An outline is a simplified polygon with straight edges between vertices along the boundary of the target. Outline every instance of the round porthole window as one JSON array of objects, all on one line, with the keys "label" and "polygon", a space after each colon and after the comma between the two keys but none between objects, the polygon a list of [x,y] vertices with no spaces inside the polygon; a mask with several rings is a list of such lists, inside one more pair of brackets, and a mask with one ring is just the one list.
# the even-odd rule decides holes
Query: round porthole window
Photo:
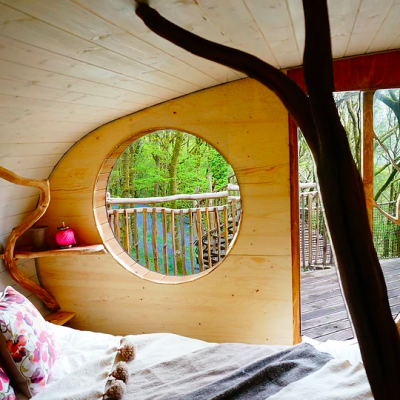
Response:
[{"label": "round porthole window", "polygon": [[108,179],[106,200],[107,218],[116,239],[128,255],[146,269],[166,275],[179,276],[195,275],[212,269],[221,263],[228,254],[238,232],[241,218],[241,203],[240,192],[236,177],[231,166],[216,149],[200,138],[184,132],[166,129],[157,131],[144,135],[127,146],[115,162]]}]

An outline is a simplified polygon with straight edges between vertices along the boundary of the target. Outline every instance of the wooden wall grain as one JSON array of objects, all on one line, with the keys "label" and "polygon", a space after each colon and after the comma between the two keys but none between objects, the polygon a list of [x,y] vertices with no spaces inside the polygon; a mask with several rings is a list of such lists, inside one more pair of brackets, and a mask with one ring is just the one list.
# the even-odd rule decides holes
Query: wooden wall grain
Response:
[{"label": "wooden wall grain", "polygon": [[[0,253],[2,253],[9,235],[13,228],[20,223],[36,208],[39,191],[34,188],[20,186],[12,184],[0,178]],[[12,286],[28,298],[38,309],[43,315],[47,315],[48,311],[45,307],[42,301],[24,289],[13,281],[6,270],[4,261],[0,258],[0,294],[6,286]],[[25,276],[39,284],[39,280],[36,269],[36,264],[34,259],[21,260],[17,262],[18,267]],[[34,169],[25,175],[36,177],[37,170]],[[0,156],[1,156],[3,148],[0,143]],[[2,166],[7,164],[2,161],[5,161],[0,157]]]},{"label": "wooden wall grain", "polygon": [[[44,316],[49,314],[49,312],[42,301],[23,288],[19,285],[14,282],[6,270],[3,260],[0,260],[0,293],[3,292],[4,288],[8,286],[12,286],[19,292],[26,296]],[[18,268],[26,277],[39,284],[39,280],[36,269],[36,264],[34,259],[25,259],[17,262]]]},{"label": "wooden wall grain", "polygon": [[49,226],[50,237],[63,220],[75,230],[78,243],[94,244],[102,241],[93,214],[101,215],[101,194],[105,192],[104,178],[100,179],[95,204],[93,200],[98,174],[106,157],[120,143],[135,135],[139,137],[145,132],[161,128],[174,128],[198,135],[216,147],[234,168],[240,185],[243,202],[243,219],[237,240],[230,254],[218,268],[208,275],[190,283],[176,284],[159,284],[142,279],[132,272],[135,268],[125,269],[109,255],[68,258],[44,258],[37,261],[43,285],[57,298],[63,309],[78,312],[71,326],[81,329],[90,329],[117,334],[161,332],[166,331],[206,340],[220,342],[274,343],[293,344],[293,318],[291,244],[288,114],[275,95],[253,80],[245,79],[192,94],[119,119],[92,132],[75,145],[60,162],[50,177],[52,202],[41,223]]}]

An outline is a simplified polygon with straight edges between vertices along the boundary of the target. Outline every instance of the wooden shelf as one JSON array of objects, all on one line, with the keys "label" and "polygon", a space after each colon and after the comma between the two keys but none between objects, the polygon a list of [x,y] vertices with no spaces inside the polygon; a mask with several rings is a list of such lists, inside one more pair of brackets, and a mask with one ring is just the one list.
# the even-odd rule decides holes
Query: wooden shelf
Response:
[{"label": "wooden shelf", "polygon": [[53,313],[46,316],[45,319],[47,321],[57,325],[64,325],[69,321],[76,316],[76,312],[71,312],[59,311],[54,313]]},{"label": "wooden shelf", "polygon": [[[16,259],[35,258],[48,257],[67,256],[86,255],[101,254],[106,253],[104,245],[100,244],[96,244],[98,245],[78,246],[67,249],[51,248],[47,250],[34,252],[29,249],[16,249],[14,254],[14,258]],[[0,258],[3,258],[3,254],[1,254]]]}]

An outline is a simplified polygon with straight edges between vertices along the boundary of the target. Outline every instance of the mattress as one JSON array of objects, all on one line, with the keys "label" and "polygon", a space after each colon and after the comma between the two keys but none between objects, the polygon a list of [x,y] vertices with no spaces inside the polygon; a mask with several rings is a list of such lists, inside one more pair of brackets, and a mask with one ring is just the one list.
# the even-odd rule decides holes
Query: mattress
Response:
[{"label": "mattress", "polygon": [[[211,391],[222,386],[226,379],[225,372],[218,371],[219,366],[220,349],[225,346],[166,333],[155,334],[128,336],[129,340],[139,344],[137,358],[129,364],[134,396],[129,396],[129,389],[124,399],[166,399],[179,398],[208,399],[214,398],[198,390],[191,381],[202,375],[202,369],[210,368],[207,374],[203,374],[201,388],[210,384]],[[101,333],[75,330],[67,327],[51,325],[60,346],[61,353],[54,366],[52,375],[44,392],[33,398],[39,400],[88,400],[101,399],[109,373],[115,364],[115,354],[124,338]],[[292,381],[284,388],[274,389],[268,399],[336,399],[373,399],[369,387],[361,361],[359,349],[356,341],[339,342],[331,341],[323,343],[304,337],[305,346],[312,347],[320,352],[330,355],[331,360],[314,372],[300,377],[296,382]],[[267,357],[276,357],[288,350],[293,349],[286,346],[257,346],[234,344],[226,344],[228,358],[235,358],[235,352],[245,352],[247,346],[254,351],[261,347]],[[187,367],[197,363],[200,369],[192,380]],[[182,385],[182,394],[191,383],[192,396],[180,396],[179,385]],[[212,366],[204,359],[209,354],[217,358],[216,365]],[[177,371],[177,378],[172,371],[181,364],[185,368]],[[322,390],[321,385],[331,385],[331,390]],[[17,393],[18,400],[27,400],[24,395]],[[188,378],[183,377],[187,372]]]}]

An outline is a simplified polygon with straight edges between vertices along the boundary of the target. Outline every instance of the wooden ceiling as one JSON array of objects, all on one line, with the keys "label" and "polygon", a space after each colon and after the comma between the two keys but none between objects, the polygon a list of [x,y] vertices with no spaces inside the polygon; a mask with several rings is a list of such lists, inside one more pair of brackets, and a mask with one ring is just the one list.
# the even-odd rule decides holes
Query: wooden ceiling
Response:
[{"label": "wooden ceiling", "polygon": [[[111,120],[172,98],[243,77],[240,73],[196,57],[180,49],[151,33],[135,15],[133,0],[0,0],[0,165],[30,177],[45,178],[65,152],[86,133]],[[183,27],[208,39],[250,52],[280,69],[301,65],[304,37],[302,0],[151,0],[150,4],[159,10],[161,14]],[[400,48],[400,0],[329,0],[333,53],[335,58]],[[4,241],[13,226],[35,207],[37,197],[33,190],[25,188],[13,188],[0,179],[0,243]]]}]

